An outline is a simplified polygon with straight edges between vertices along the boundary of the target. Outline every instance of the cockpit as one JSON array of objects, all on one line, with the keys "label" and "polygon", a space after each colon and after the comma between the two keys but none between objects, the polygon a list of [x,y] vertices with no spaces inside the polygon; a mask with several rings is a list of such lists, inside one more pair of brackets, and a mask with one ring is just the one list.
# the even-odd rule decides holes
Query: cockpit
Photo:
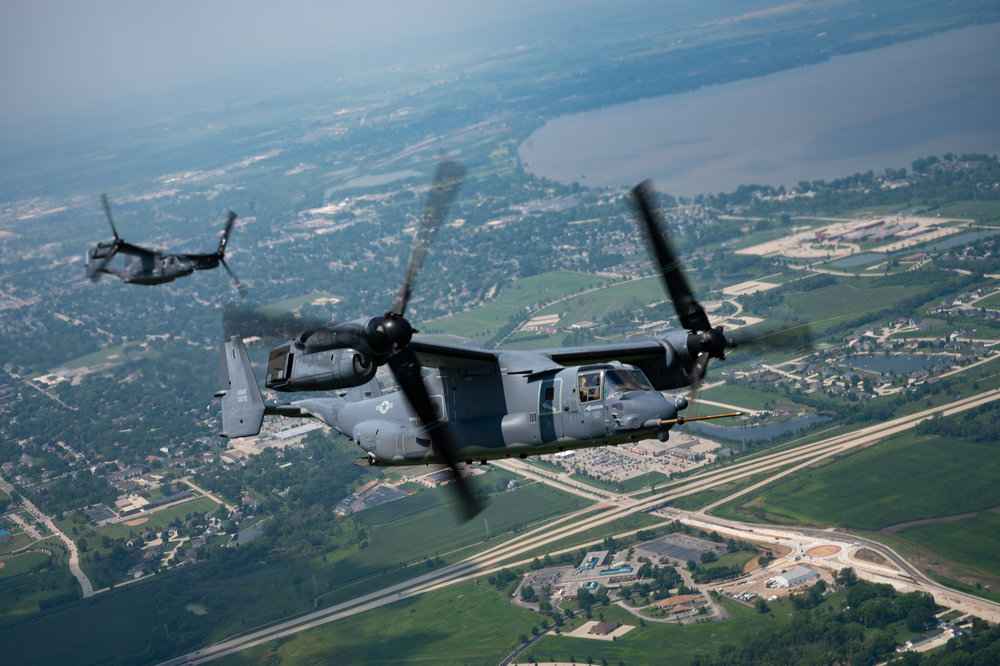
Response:
[{"label": "cockpit", "polygon": [[629,391],[648,390],[653,390],[652,385],[641,370],[633,369],[611,369],[603,370],[581,371],[578,375],[578,388],[581,403],[606,399]]}]

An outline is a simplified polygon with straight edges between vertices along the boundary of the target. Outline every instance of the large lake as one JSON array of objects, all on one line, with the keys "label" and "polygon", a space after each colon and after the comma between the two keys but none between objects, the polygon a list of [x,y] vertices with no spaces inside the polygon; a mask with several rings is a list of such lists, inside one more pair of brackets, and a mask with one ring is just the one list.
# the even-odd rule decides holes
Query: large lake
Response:
[{"label": "large lake", "polygon": [[533,173],[564,182],[578,181],[587,186],[631,185],[650,177],[662,192],[683,196],[730,191],[742,184],[793,185],[802,180],[831,179],[867,171],[906,167],[916,158],[947,153],[975,152],[993,154],[1000,152],[1000,23],[961,29],[880,49],[834,58],[830,61],[753,79],[556,118],[533,133],[519,148],[520,158]]}]

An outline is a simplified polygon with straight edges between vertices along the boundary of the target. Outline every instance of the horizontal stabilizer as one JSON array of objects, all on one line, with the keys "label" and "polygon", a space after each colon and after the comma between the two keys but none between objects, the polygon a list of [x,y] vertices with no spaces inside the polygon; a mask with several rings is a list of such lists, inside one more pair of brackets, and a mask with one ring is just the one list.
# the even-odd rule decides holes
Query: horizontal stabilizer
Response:
[{"label": "horizontal stabilizer", "polygon": [[263,400],[253,372],[245,346],[240,336],[235,335],[221,341],[219,346],[220,358],[221,389],[216,395],[222,398],[222,411],[223,429],[219,436],[233,438],[257,435],[260,431],[265,411]]}]

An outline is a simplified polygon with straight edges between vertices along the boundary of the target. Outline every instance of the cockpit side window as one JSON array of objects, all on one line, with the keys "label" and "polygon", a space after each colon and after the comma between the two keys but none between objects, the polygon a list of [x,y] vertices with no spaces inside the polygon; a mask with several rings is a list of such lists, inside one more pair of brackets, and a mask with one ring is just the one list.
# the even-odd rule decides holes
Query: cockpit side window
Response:
[{"label": "cockpit side window", "polygon": [[605,374],[604,395],[605,398],[630,391],[645,390],[652,390],[652,387],[648,380],[642,372],[638,370],[633,371],[623,370],[610,370]]},{"label": "cockpit side window", "polygon": [[584,403],[601,399],[601,372],[584,372],[579,374],[578,379],[578,383],[580,402]]}]

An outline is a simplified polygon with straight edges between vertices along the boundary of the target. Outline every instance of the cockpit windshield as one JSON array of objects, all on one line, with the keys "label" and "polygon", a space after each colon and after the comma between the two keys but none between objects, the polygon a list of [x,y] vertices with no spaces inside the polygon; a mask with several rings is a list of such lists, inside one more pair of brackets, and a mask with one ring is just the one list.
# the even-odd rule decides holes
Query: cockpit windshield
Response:
[{"label": "cockpit windshield", "polygon": [[643,390],[653,390],[653,387],[643,373],[639,370],[608,370],[605,375],[604,388],[604,398],[630,391]]}]

